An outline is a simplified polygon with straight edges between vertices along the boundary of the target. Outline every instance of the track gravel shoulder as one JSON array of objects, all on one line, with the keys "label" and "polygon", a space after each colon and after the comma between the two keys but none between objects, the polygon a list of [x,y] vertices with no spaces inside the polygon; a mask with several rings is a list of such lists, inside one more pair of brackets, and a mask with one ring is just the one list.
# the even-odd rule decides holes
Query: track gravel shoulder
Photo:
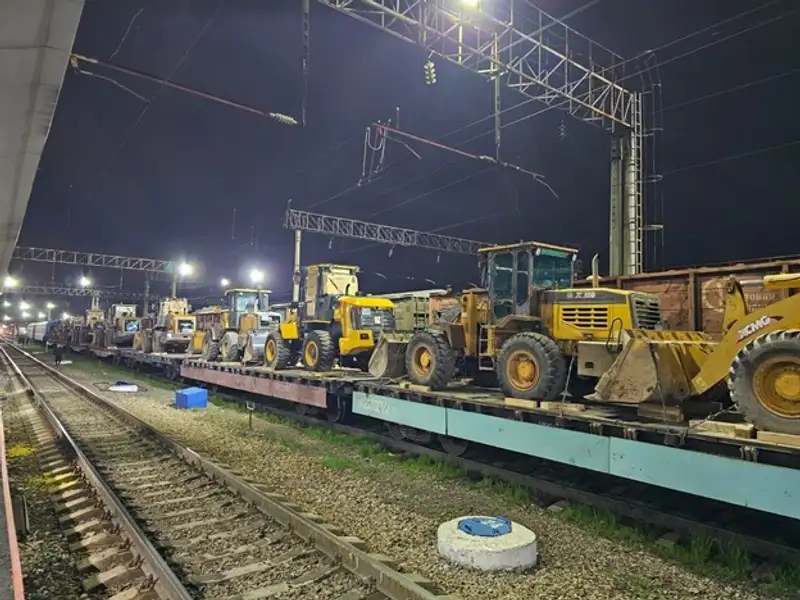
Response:
[{"label": "track gravel shoulder", "polygon": [[[351,448],[321,440],[293,427],[254,417],[252,430],[248,430],[248,416],[242,412],[213,405],[202,411],[181,411],[173,408],[175,393],[142,381],[149,390],[135,394],[98,392],[165,433],[281,492],[288,498],[367,542],[371,551],[393,556],[404,570],[416,571],[435,581],[446,593],[459,594],[466,600],[605,600],[662,599],[747,600],[776,599],[775,593],[763,590],[748,582],[733,582],[697,575],[634,544],[616,542],[596,536],[536,506],[512,507],[502,498],[459,480],[443,480],[429,473],[394,468],[369,456],[363,458]],[[438,524],[464,514],[502,514],[532,529],[539,537],[540,565],[531,573],[486,574],[448,565],[437,556],[435,535]],[[120,370],[84,364],[65,366],[62,371],[94,390],[97,382],[117,380]],[[125,373],[126,380],[136,380],[136,375]]]}]

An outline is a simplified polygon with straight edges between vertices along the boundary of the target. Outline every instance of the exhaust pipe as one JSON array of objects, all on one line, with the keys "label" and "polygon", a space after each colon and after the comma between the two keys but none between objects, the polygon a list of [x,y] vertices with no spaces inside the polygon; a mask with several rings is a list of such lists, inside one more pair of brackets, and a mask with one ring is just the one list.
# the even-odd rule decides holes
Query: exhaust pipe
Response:
[{"label": "exhaust pipe", "polygon": [[592,283],[592,287],[596,288],[600,287],[599,264],[599,254],[595,254],[592,259],[591,264],[592,273],[591,277]]}]

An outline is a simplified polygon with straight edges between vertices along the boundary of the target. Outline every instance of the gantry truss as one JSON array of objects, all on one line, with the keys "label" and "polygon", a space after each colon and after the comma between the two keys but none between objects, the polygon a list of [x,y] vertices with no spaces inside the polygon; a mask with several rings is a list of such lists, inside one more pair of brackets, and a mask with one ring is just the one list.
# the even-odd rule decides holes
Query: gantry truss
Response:
[{"label": "gantry truss", "polygon": [[416,247],[441,252],[475,255],[480,248],[492,245],[483,242],[373,223],[353,219],[337,217],[288,208],[285,217],[285,228],[335,237],[356,239],[393,246]]},{"label": "gantry truss", "polygon": [[317,0],[321,3],[406,41],[422,47],[428,52],[464,67],[494,82],[495,143],[498,156],[500,152],[500,86],[505,85],[528,98],[567,112],[577,118],[613,133],[609,272],[613,275],[634,274],[643,271],[644,258],[643,187],[646,180],[643,150],[645,135],[642,102],[643,93],[630,87],[638,74],[630,62],[532,5],[528,0],[334,0]]},{"label": "gantry truss", "polygon": [[145,271],[153,273],[174,273],[174,262],[145,258],[141,258],[53,249],[30,247],[16,247],[13,254],[12,259],[60,264],[65,264],[136,271]]},{"label": "gantry truss", "polygon": [[[62,296],[77,297],[94,297],[103,298],[139,300],[144,298],[145,294],[111,289],[100,289],[76,287],[67,287],[52,285],[25,285],[11,291],[14,293],[24,295]],[[148,296],[152,299],[156,297],[153,295]]]},{"label": "gantry truss", "polygon": [[459,0],[318,0],[323,4],[383,30],[405,41],[422,46],[434,54],[491,79],[499,76],[507,86],[530,98],[561,108],[580,119],[613,130],[621,126],[632,129],[636,127],[634,109],[636,93],[616,82],[626,76],[624,58],[586,37],[524,0],[486,0],[470,3]]}]

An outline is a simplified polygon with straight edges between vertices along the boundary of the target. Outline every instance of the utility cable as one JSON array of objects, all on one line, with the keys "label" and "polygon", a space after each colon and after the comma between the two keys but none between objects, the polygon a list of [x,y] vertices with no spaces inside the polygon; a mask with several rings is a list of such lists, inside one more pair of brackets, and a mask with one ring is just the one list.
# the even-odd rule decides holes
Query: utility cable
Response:
[{"label": "utility cable", "polygon": [[[128,143],[139,124],[141,123],[149,108],[159,95],[165,86],[160,86],[147,104],[143,107],[134,123],[123,140],[121,144],[113,154],[107,163],[105,168],[97,178],[93,186],[93,189],[97,187],[113,165],[120,153]],[[176,64],[165,81],[170,81],[177,71],[193,50],[199,41],[217,17],[227,0],[220,0],[220,1],[215,11],[206,22],[201,30],[188,47]]]},{"label": "utility cable", "polygon": [[775,151],[786,148],[800,145],[800,139],[789,142],[758,149],[752,151],[731,155],[706,162],[698,163],[674,169],[663,174],[665,176],[723,163],[748,157]]},{"label": "utility cable", "polygon": [[759,85],[777,80],[795,74],[800,73],[800,68],[796,68],[791,70],[775,74],[759,79],[752,80],[736,86],[677,103],[668,106],[662,109],[664,112],[687,106],[706,100],[718,97]]}]

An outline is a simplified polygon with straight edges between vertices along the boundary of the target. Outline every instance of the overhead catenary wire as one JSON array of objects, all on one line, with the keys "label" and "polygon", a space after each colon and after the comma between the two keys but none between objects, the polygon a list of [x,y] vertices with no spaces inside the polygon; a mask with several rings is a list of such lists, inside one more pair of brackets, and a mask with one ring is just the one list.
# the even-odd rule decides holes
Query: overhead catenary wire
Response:
[{"label": "overhead catenary wire", "polygon": [[671,170],[664,173],[664,177],[671,175],[727,162],[780,150],[800,145],[800,139],[779,144],[761,148],[750,151],[735,154],[708,161],[693,164]]}]

